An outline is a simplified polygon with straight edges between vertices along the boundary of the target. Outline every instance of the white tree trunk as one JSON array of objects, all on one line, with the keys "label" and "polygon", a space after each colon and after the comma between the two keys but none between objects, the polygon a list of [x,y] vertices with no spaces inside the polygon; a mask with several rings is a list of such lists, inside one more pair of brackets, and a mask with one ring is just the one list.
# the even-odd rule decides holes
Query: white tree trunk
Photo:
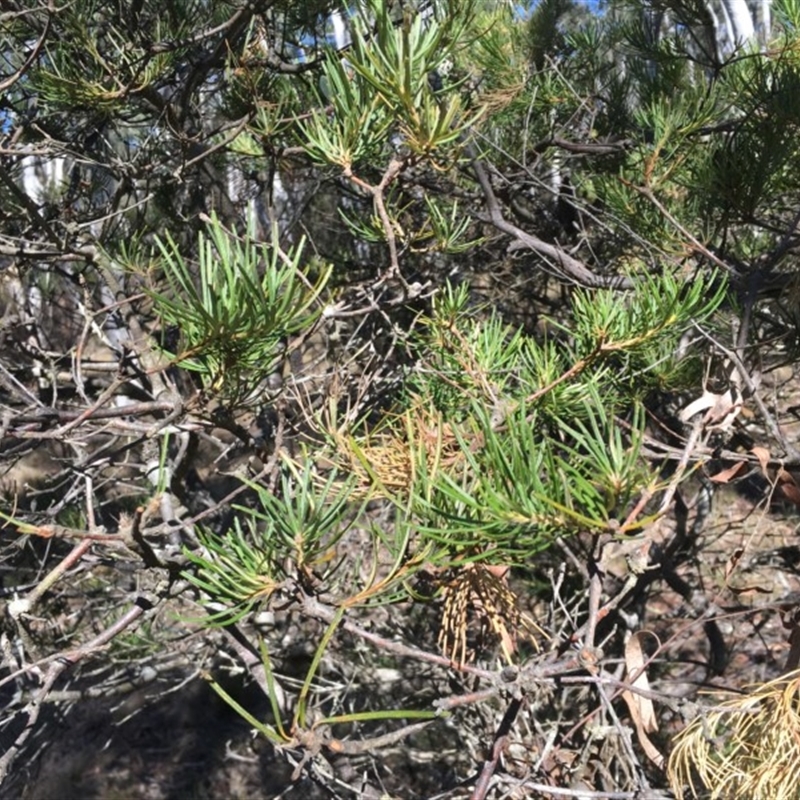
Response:
[{"label": "white tree trunk", "polygon": [[754,19],[746,0],[722,0],[722,4],[727,20],[729,42],[728,46],[732,49],[753,40],[755,33]]}]

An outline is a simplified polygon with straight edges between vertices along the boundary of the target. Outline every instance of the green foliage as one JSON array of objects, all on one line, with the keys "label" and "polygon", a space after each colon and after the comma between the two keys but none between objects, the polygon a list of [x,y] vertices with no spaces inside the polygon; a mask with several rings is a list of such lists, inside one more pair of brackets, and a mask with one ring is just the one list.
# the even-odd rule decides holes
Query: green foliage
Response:
[{"label": "green foliage", "polygon": [[[350,435],[344,446],[354,459],[341,470],[356,469],[368,487],[367,496],[384,495],[397,504],[396,538],[372,535],[395,561],[387,576],[375,574],[363,583],[353,577],[366,565],[339,562],[335,547],[359,513],[351,503],[360,493],[357,476],[342,484],[336,472],[321,480],[310,465],[287,472],[276,494],[255,483],[260,509],[238,508],[243,515],[225,535],[203,534],[204,554],[186,553],[200,569],[191,579],[222,607],[215,620],[237,619],[281,590],[287,579],[308,580],[312,574],[331,590],[338,585],[343,605],[397,600],[397,580],[407,578],[422,561],[443,566],[477,560],[503,564],[518,563],[551,546],[555,538],[580,532],[635,532],[650,522],[647,518],[626,517],[642,494],[656,491],[657,479],[639,454],[645,424],[640,400],[668,374],[678,373],[672,359],[679,337],[695,321],[708,317],[723,298],[724,286],[716,277],[698,278],[689,289],[668,273],[642,283],[623,303],[610,291],[575,293],[569,341],[540,342],[508,328],[497,317],[470,314],[465,290],[447,288],[438,299],[416,342],[422,359],[409,386],[406,411],[382,428],[359,439]],[[341,431],[333,444],[341,460]],[[620,377],[635,375],[635,388]]]},{"label": "green foliage", "polygon": [[[84,0],[67,7],[60,16],[63,37],[56,45],[48,47],[46,57],[32,75],[34,87],[49,102],[66,109],[77,107],[110,113],[128,108],[132,97],[146,95],[180,64],[187,51],[182,47],[150,49],[147,42],[184,41],[201,19],[212,25],[215,15],[207,3],[179,2],[171,5],[171,13],[154,13],[150,3],[139,3],[139,14],[133,9],[122,9],[119,15],[102,3]],[[141,26],[137,40],[131,40],[128,28],[131,24]]]},{"label": "green foliage", "polygon": [[330,111],[326,108],[315,109],[309,118],[300,124],[300,136],[307,153],[316,161],[333,164],[347,170],[379,153],[392,123],[385,105],[362,76],[354,75],[348,63],[335,53],[328,54],[322,67],[322,77],[325,99],[332,107]]},{"label": "green foliage", "polygon": [[800,4],[795,0],[777,0],[771,6],[773,15],[786,34],[790,36],[796,35],[800,28]]},{"label": "green foliage", "polygon": [[[344,608],[398,601],[408,595],[402,586],[424,562],[425,552],[410,552],[411,530],[401,522],[386,531],[364,521],[365,499],[355,489],[353,478],[343,480],[336,470],[324,477],[305,459],[300,466],[286,461],[280,485],[274,490],[258,483],[249,484],[257,497],[256,507],[236,506],[238,513],[231,528],[221,535],[206,531],[201,533],[202,551],[186,550],[186,556],[196,567],[185,575],[212,601],[208,624],[231,624],[274,598],[290,595],[295,585],[313,593],[319,585]],[[348,537],[357,534],[353,526],[366,526],[367,546],[349,543]]]},{"label": "green foliage", "polygon": [[724,283],[713,274],[688,286],[666,273],[642,282],[623,302],[611,291],[575,293],[570,326],[564,326],[565,340],[540,342],[508,328],[495,316],[470,315],[468,294],[462,289],[446,289],[436,303],[415,344],[422,357],[410,381],[406,412],[379,433],[346,443],[372,492],[390,497],[419,533],[416,546],[427,550],[427,560],[441,565],[480,560],[501,564],[520,563],[552,545],[555,538],[586,530],[595,533],[639,530],[652,520],[630,515],[638,497],[655,493],[658,481],[639,454],[645,421],[640,403],[650,391],[678,380],[677,343],[688,327],[712,314],[724,297]]},{"label": "green foliage", "polygon": [[574,3],[570,0],[545,0],[539,3],[531,14],[528,24],[529,45],[531,62],[537,70],[543,69],[547,58],[556,54],[565,47],[564,34],[560,24],[564,16],[574,9]]},{"label": "green foliage", "polygon": [[470,316],[468,310],[468,295],[466,287],[454,288],[448,285],[434,300],[433,314],[423,321],[424,331],[415,346],[426,361],[411,381],[415,391],[431,399],[435,408],[445,414],[448,419],[457,419],[473,398],[481,398],[489,405],[498,402],[510,388],[508,384],[518,379],[518,366],[525,340],[520,331],[512,331],[496,314],[482,320],[479,308]]},{"label": "green foliage", "polygon": [[459,4],[458,9],[445,9],[442,15],[424,19],[420,14],[404,13],[400,22],[394,19],[389,4],[374,0],[363,7],[354,21],[352,45],[345,59],[337,52],[327,54],[322,69],[323,96],[331,107],[316,110],[299,125],[298,135],[307,152],[316,160],[351,170],[389,145],[389,134],[400,135],[404,147],[415,157],[430,157],[462,136],[477,117],[463,114],[459,94],[452,92],[440,97],[431,85],[430,75],[463,44],[473,17],[472,3]]},{"label": "green foliage", "polygon": [[236,518],[233,529],[220,536],[206,531],[200,538],[205,552],[187,551],[187,557],[200,568],[186,576],[205,591],[222,609],[212,614],[209,620],[226,624],[237,620],[287,587],[284,582],[290,578],[305,582],[313,580],[327,582],[338,563],[335,553],[337,543],[358,516],[358,503],[353,503],[351,487],[348,483],[340,484],[335,472],[321,483],[309,463],[301,471],[287,466],[277,493],[260,484],[250,484],[258,499],[258,508],[238,507],[243,516]]},{"label": "green foliage", "polygon": [[[496,318],[471,321],[462,317],[467,298],[461,291],[449,292],[438,306],[425,334],[426,367],[415,376],[415,404],[431,402],[444,414],[445,425],[432,446],[418,449],[410,499],[424,536],[447,545],[461,557],[516,563],[549,546],[555,537],[581,530],[616,530],[638,494],[654,490],[654,477],[638,454],[645,420],[637,400],[678,372],[674,359],[678,339],[692,323],[713,313],[724,296],[724,286],[713,275],[707,280],[699,279],[689,288],[669,274],[643,281],[623,304],[614,292],[579,292],[574,296],[572,323],[564,328],[572,343],[540,343],[503,327]],[[648,522],[631,518],[626,529],[634,531]],[[624,386],[625,376],[631,376],[631,385]]]},{"label": "green foliage", "polygon": [[501,430],[486,409],[475,407],[468,429],[464,425],[455,438],[460,464],[450,470],[427,474],[420,469],[418,486],[414,487],[415,512],[419,515],[421,533],[448,547],[455,561],[485,560],[500,564],[519,564],[552,545],[555,538],[582,530],[596,532],[615,529],[612,520],[635,491],[642,491],[650,480],[639,461],[636,440],[626,444],[627,460],[595,462],[595,455],[605,450],[617,422],[599,405],[587,406],[583,414],[589,416],[589,427],[579,424],[571,428],[562,422],[561,431],[544,426],[536,413],[523,403],[505,417]]},{"label": "green foliage", "polygon": [[482,243],[483,238],[475,238],[467,240],[471,226],[469,218],[461,210],[457,200],[450,204],[445,203],[426,196],[425,203],[427,214],[426,225],[417,237],[422,241],[417,246],[449,254],[456,254],[465,253],[474,249]]},{"label": "green foliage", "polygon": [[168,354],[179,365],[198,374],[205,390],[217,393],[230,405],[241,404],[274,369],[275,358],[285,337],[309,329],[321,312],[319,300],[330,273],[329,269],[323,270],[313,283],[302,273],[303,242],[286,254],[277,246],[260,245],[225,230],[217,218],[212,218],[205,233],[199,235],[197,274],[182,255],[179,246],[168,234],[158,245],[166,288],[149,291],[163,324],[176,326],[180,332],[180,344]]},{"label": "green foliage", "polygon": [[679,339],[692,324],[707,317],[720,306],[726,295],[726,281],[713,271],[703,275],[681,276],[668,273],[641,278],[632,293],[623,299],[611,291],[577,291],[573,299],[573,309],[578,325],[573,331],[576,356],[603,364],[614,363],[615,383],[624,384],[627,380],[626,395],[642,398],[651,390],[681,386],[682,373],[689,360],[679,363]]}]

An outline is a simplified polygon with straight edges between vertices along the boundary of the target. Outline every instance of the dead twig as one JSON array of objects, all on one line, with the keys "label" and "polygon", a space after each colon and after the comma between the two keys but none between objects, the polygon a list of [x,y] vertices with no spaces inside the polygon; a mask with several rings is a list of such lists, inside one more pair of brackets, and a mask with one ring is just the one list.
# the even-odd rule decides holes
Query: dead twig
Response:
[{"label": "dead twig", "polygon": [[8,775],[15,760],[34,730],[44,704],[45,699],[63,673],[83,659],[104,647],[154,606],[144,598],[140,597],[129,610],[112,625],[92,639],[74,650],[64,652],[58,655],[46,672],[43,683],[34,696],[19,713],[26,718],[25,726],[0,760],[0,786]]},{"label": "dead twig", "polygon": [[528,248],[557,265],[565,276],[584,286],[599,288],[631,289],[635,284],[631,279],[619,276],[601,276],[594,272],[581,261],[570,255],[560,247],[548,243],[524,231],[505,219],[484,164],[477,156],[474,147],[470,146],[466,149],[472,160],[472,166],[476,177],[485,197],[488,214],[479,216],[499,230],[513,237],[516,241],[511,245],[510,249]]},{"label": "dead twig", "polygon": [[522,706],[522,699],[512,698],[496,733],[490,757],[484,764],[475,787],[471,796],[471,800],[484,800],[489,790],[491,777],[495,772],[512,727]]}]

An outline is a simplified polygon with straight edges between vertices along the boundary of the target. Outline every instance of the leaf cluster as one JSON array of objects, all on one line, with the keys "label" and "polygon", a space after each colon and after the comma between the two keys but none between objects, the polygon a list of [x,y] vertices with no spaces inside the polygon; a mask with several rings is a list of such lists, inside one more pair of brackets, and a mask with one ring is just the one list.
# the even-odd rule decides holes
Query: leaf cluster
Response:
[{"label": "leaf cluster", "polygon": [[408,381],[406,409],[379,428],[349,437],[337,430],[333,444],[366,491],[390,498],[419,532],[419,543],[435,546],[428,558],[437,564],[485,559],[496,564],[517,563],[550,546],[556,538],[580,531],[602,532],[635,531],[648,524],[636,500],[657,490],[658,481],[639,453],[645,426],[642,403],[649,391],[679,378],[677,340],[694,322],[711,315],[724,297],[724,285],[713,276],[688,288],[666,273],[644,283],[622,302],[613,292],[576,293],[571,327],[563,326],[563,338],[541,341],[505,327],[494,314],[483,318],[469,311],[467,293],[455,288],[442,293],[416,342],[421,357]]},{"label": "leaf cluster", "polygon": [[256,496],[256,507],[236,507],[242,513],[235,518],[233,527],[221,536],[208,531],[201,534],[202,551],[187,550],[187,557],[198,567],[197,571],[187,573],[189,580],[202,589],[220,609],[210,615],[209,621],[225,624],[241,619],[253,609],[288,587],[284,582],[292,578],[306,583],[323,582],[327,585],[330,574],[337,565],[336,546],[358,516],[358,503],[353,503],[351,486],[348,481],[341,482],[335,471],[320,483],[310,465],[301,470],[287,464],[275,492],[258,483],[249,483]]},{"label": "leaf cluster", "polygon": [[156,311],[165,326],[174,326],[178,333],[178,345],[166,352],[175,363],[197,374],[204,389],[219,395],[224,402],[235,405],[243,402],[272,371],[282,342],[290,335],[309,329],[321,312],[320,298],[330,273],[328,268],[322,269],[312,282],[302,271],[303,241],[286,254],[277,246],[260,245],[247,237],[243,239],[227,231],[215,217],[210,219],[206,232],[199,233],[196,265],[189,262],[169,234],[156,242],[160,258],[158,265],[163,275],[163,287],[149,290]]},{"label": "leaf cluster", "polygon": [[[649,387],[660,388],[664,373],[676,373],[676,342],[689,325],[711,315],[723,297],[723,286],[713,277],[684,290],[674,276],[666,274],[644,283],[623,302],[611,292],[577,293],[573,303],[573,327],[561,338],[540,340],[504,326],[496,316],[471,313],[468,293],[455,287],[443,291],[417,337],[418,363],[408,381],[406,403],[379,426],[327,427],[332,446],[329,458],[340,467],[323,479],[309,462],[286,471],[278,493],[254,483],[259,508],[239,507],[240,517],[225,535],[203,535],[204,553],[187,554],[200,570],[192,579],[223,608],[220,619],[242,615],[280,590],[287,580],[318,581],[329,589],[339,584],[344,605],[397,599],[396,588],[423,562],[443,567],[465,562],[518,563],[551,546],[555,539],[581,531],[596,533],[634,532],[649,524],[638,500],[658,490],[658,480],[640,454],[645,427],[642,402]],[[380,576],[375,555],[365,582],[358,560],[336,558],[337,543],[359,513],[358,504],[378,495],[388,499],[397,507],[392,535],[372,530],[372,540],[389,554],[388,572]],[[619,379],[620,374],[636,376],[630,385]]]},{"label": "leaf cluster", "polygon": [[432,77],[443,63],[465,44],[474,15],[472,3],[460,4],[458,8],[447,6],[438,14],[402,13],[397,20],[388,4],[371,0],[357,10],[351,21],[352,42],[345,56],[334,51],[328,53],[322,66],[321,89],[323,106],[299,123],[298,136],[309,155],[317,161],[335,165],[347,171],[358,168],[391,145],[392,137],[415,158],[428,158],[459,139],[476,118],[464,114],[458,91],[436,91]]}]

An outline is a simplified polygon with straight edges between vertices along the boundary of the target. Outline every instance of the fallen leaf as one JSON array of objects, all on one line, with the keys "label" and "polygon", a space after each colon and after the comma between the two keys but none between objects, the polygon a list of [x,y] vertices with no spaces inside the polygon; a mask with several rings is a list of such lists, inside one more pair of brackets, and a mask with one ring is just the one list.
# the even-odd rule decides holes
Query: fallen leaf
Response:
[{"label": "fallen leaf", "polygon": [[768,450],[761,446],[755,446],[749,451],[757,457],[763,474],[768,478],[767,469],[770,458],[770,454]]},{"label": "fallen leaf", "polygon": [[743,399],[737,388],[733,387],[722,395],[717,396],[717,399],[713,407],[709,409],[704,419],[704,425],[713,430],[725,431],[729,429],[743,408]]},{"label": "fallen leaf", "polygon": [[800,508],[800,490],[792,474],[781,468],[777,475],[777,479],[778,489],[783,497]]},{"label": "fallen leaf", "polygon": [[[642,640],[645,636],[654,635],[644,631],[640,631],[633,634],[628,640],[625,647],[626,678],[632,687],[648,692],[650,688],[645,666],[646,658],[642,646]],[[657,731],[658,727],[653,704],[651,699],[640,694],[628,692],[631,696],[635,710],[631,709],[634,721],[642,726],[643,730],[649,733]]]},{"label": "fallen leaf", "polygon": [[722,484],[726,484],[740,472],[745,466],[745,462],[738,462],[730,467],[714,475],[710,476],[710,480],[715,483]]},{"label": "fallen leaf", "polygon": [[[659,768],[664,768],[665,758],[646,734],[658,731],[658,725],[652,701],[649,697],[626,689],[621,693],[627,705],[636,729],[638,740],[648,758]],[[631,636],[625,647],[626,676],[631,686],[642,691],[650,691],[645,668],[645,656],[642,647],[642,639],[647,635],[656,636],[650,632],[640,631]]]}]

